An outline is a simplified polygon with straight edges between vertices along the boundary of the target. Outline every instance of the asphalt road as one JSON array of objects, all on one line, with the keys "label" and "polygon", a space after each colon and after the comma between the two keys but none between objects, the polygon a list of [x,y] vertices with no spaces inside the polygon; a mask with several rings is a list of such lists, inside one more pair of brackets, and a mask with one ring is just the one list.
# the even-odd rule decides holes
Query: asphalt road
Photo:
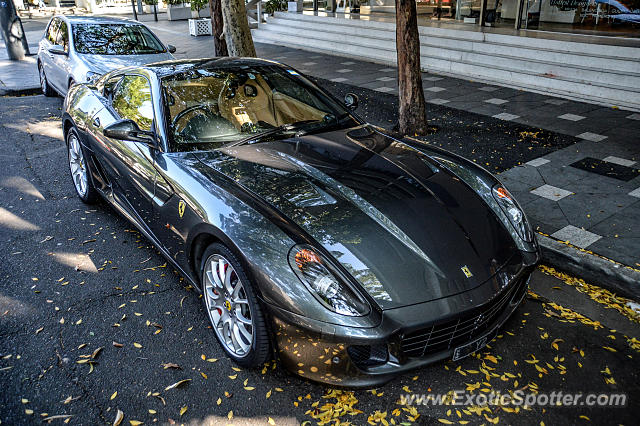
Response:
[{"label": "asphalt road", "polygon": [[[443,362],[403,375],[374,391],[333,390],[288,374],[275,361],[258,371],[237,369],[218,346],[199,299],[146,240],[108,205],[85,206],[76,198],[68,172],[60,126],[61,100],[33,96],[16,98],[0,98],[0,390],[0,423],[9,425],[38,423],[47,418],[55,423],[86,424],[113,423],[118,409],[124,413],[124,425],[130,421],[199,424],[253,423],[298,424],[308,420],[315,424],[319,413],[357,424],[384,419],[397,423],[444,423],[559,424],[634,424],[639,413],[640,389],[637,365],[638,351],[631,348],[625,336],[638,337],[638,326],[614,310],[593,301],[563,282],[537,271],[530,286],[541,298],[530,297],[508,322],[499,337],[477,355],[458,362]],[[626,407],[549,406],[421,406],[410,408],[397,403],[404,393],[443,393],[470,388],[476,394],[521,389],[525,392],[625,393],[628,399]],[[191,380],[171,390],[166,388],[182,380]]]}]

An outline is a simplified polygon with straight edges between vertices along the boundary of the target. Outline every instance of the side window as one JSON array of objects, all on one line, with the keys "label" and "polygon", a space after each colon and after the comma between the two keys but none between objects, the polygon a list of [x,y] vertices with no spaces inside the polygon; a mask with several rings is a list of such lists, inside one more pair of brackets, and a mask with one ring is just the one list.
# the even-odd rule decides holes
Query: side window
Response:
[{"label": "side window", "polygon": [[56,42],[55,44],[62,46],[66,52],[68,52],[69,36],[68,27],[66,22],[62,21],[60,23],[58,34],[57,32]]},{"label": "side window", "polygon": [[50,23],[47,32],[47,40],[52,44],[56,44],[57,31],[59,27],[60,23],[60,19],[54,18]]},{"label": "side window", "polygon": [[112,105],[115,110],[122,119],[131,119],[138,125],[141,130],[151,130],[151,126],[153,121],[153,108],[152,104],[150,83],[145,77],[133,75],[127,75],[122,78],[113,95]]}]

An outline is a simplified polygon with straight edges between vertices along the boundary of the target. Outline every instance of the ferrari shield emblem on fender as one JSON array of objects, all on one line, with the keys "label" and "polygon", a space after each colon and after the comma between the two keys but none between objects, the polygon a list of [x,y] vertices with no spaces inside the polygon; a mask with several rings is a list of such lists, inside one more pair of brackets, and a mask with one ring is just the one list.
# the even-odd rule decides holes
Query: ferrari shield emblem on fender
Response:
[{"label": "ferrari shield emblem on fender", "polygon": [[461,267],[462,272],[464,273],[467,278],[471,278],[473,275],[469,268],[465,265],[466,266]]},{"label": "ferrari shield emblem on fender", "polygon": [[178,209],[179,217],[182,218],[184,214],[186,206],[186,203],[182,200],[179,201]]}]

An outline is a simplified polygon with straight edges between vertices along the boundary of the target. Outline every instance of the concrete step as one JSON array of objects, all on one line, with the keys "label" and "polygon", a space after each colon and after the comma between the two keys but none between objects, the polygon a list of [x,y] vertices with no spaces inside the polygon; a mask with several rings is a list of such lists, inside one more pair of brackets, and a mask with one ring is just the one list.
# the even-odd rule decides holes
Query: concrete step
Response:
[{"label": "concrete step", "polygon": [[[604,69],[626,75],[634,74],[640,77],[640,60],[634,60],[630,58],[624,58],[601,56],[590,56],[549,49],[542,50],[534,48],[530,49],[510,44],[491,43],[482,41],[443,37],[435,37],[431,35],[420,35],[422,47],[441,48],[449,51],[456,50],[491,55],[497,55],[552,64],[549,70],[541,71],[553,73],[555,69],[572,66],[597,70]],[[339,34],[347,43],[358,41],[354,39],[371,38],[391,41],[395,44],[395,29],[372,29],[360,26],[346,25],[333,25],[327,26],[326,22],[318,21],[289,20],[277,17],[268,19],[268,24],[265,29],[278,32],[318,31],[327,34],[332,33]]]},{"label": "concrete step", "polygon": [[[583,54],[591,57],[596,56],[632,60],[640,62],[640,49],[630,47],[606,45],[606,54],[603,54],[602,45],[590,43],[583,43],[532,37],[523,37],[496,33],[465,30],[451,28],[419,26],[419,35],[432,35],[438,38],[450,38],[469,41],[484,42],[502,44],[541,50],[546,51],[551,50],[573,54]],[[339,17],[328,17],[305,14],[282,12],[276,12],[273,18],[283,18],[290,21],[321,22],[325,24],[377,29],[395,32],[395,23],[371,20],[347,19]]]},{"label": "concrete step", "polygon": [[[640,94],[637,89],[631,91],[628,87],[612,85],[597,85],[574,79],[566,78],[557,78],[500,67],[489,67],[483,64],[477,64],[421,55],[421,62],[424,69],[432,72],[449,74],[511,86],[519,87],[543,93],[550,93],[569,98],[587,100],[608,105],[614,105],[631,109],[640,109]],[[253,36],[255,41],[298,48],[315,52],[319,51],[344,57],[370,60],[387,65],[395,65],[395,53],[389,56],[389,51],[378,48],[370,48],[352,44],[344,44],[344,42],[326,41],[320,44],[315,39],[267,31],[262,26],[257,30],[253,30]]]},{"label": "concrete step", "polygon": [[[433,44],[441,42],[431,37],[427,38],[421,37],[421,56],[460,62],[483,64],[489,67],[496,67],[507,68],[515,72],[519,71],[544,75],[554,78],[568,78],[582,81],[587,84],[598,84],[609,85],[622,83],[625,87],[640,88],[640,73],[624,72],[608,68],[606,72],[592,66],[578,66],[567,63],[552,62],[546,58],[536,59],[511,56],[501,53],[486,53],[476,51],[471,43],[454,46]],[[316,43],[336,42],[346,45],[338,48],[352,51],[354,46],[358,46],[364,49],[379,49],[386,52],[379,52],[388,56],[388,61],[393,61],[396,54],[395,49],[395,40],[387,37],[361,36],[355,36],[346,38],[344,33],[335,32],[333,27],[323,31],[316,25],[310,25],[306,28],[288,25],[281,19],[274,23],[271,21],[262,28],[276,33],[299,37],[303,33],[305,38],[311,39]],[[377,31],[377,36],[382,36],[385,32]],[[472,43],[477,45],[481,43]]]},{"label": "concrete step", "polygon": [[[462,76],[544,92],[549,92],[569,97],[577,97],[634,109],[640,108],[640,49],[621,46],[600,46],[592,44],[533,38],[485,32],[433,27],[419,27],[421,47],[421,65],[425,70]],[[278,12],[254,32],[254,40],[309,50],[320,50],[337,55],[364,59],[391,65],[396,63],[395,23]]]}]

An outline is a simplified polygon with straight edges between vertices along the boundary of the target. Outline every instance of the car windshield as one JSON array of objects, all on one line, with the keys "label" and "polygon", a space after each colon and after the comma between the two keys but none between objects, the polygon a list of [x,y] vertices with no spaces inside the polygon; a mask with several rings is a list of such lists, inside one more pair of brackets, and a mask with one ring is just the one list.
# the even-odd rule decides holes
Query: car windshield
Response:
[{"label": "car windshield", "polygon": [[162,84],[170,133],[175,151],[210,150],[226,145],[263,140],[270,140],[297,135],[318,132],[357,124],[346,108],[325,94],[314,85],[295,71],[274,65],[240,66],[230,68],[208,68],[192,69],[163,78]]},{"label": "car windshield", "polygon": [[165,52],[165,48],[153,34],[144,25],[128,24],[104,24],[85,23],[81,24],[73,24],[72,27],[74,44],[76,52],[84,54],[118,55],[155,54]]}]

